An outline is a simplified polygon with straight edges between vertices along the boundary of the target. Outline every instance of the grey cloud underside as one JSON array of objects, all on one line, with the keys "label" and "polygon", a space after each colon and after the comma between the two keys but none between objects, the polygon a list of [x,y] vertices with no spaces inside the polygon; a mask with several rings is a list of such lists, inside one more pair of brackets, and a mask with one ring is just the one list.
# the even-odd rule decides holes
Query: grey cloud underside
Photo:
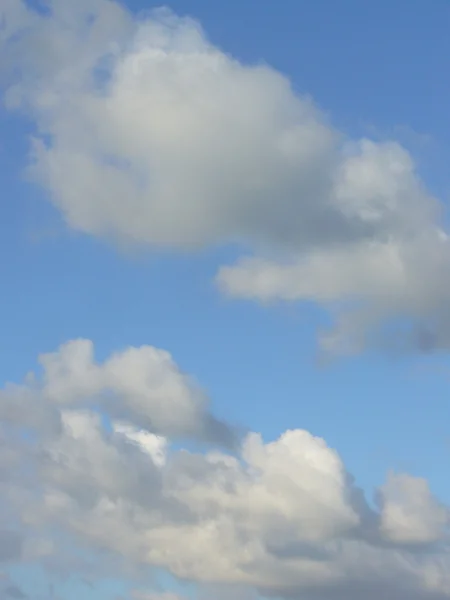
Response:
[{"label": "grey cloud underside", "polygon": [[20,587],[14,585],[10,585],[2,592],[4,600],[5,599],[24,600],[29,597],[19,588]]},{"label": "grey cloud underside", "polygon": [[[254,247],[255,256],[219,270],[218,284],[225,293],[258,301],[313,301],[331,311],[336,325],[319,339],[324,350],[330,353],[359,352],[372,343],[390,344],[388,333],[399,318],[410,323],[408,332],[394,327],[396,346],[427,351],[450,346],[450,328],[446,309],[449,299],[449,244],[441,213],[444,205],[430,195],[418,176],[412,156],[396,142],[377,143],[369,140],[351,140],[335,129],[310,98],[295,94],[288,79],[267,65],[244,65],[213,45],[196,22],[163,10],[136,17],[109,0],[84,1],[54,0],[47,17],[35,13],[18,0],[5,0],[2,6],[4,56],[10,57],[10,75],[6,78],[4,100],[9,108],[22,110],[36,126],[30,170],[64,218],[68,226],[88,234],[115,239],[120,243],[184,250],[204,246],[238,242]],[[284,258],[269,261],[274,254]]]},{"label": "grey cloud underside", "polygon": [[20,560],[22,553],[22,545],[23,541],[20,533],[13,530],[4,529],[6,530],[0,530],[0,563],[11,561]]}]

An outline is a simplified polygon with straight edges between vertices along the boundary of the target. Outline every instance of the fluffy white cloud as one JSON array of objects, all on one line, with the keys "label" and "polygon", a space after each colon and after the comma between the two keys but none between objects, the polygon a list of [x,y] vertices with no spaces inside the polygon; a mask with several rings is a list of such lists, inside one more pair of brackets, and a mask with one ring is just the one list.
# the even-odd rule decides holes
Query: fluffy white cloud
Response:
[{"label": "fluffy white cloud", "polygon": [[[411,343],[422,350],[449,346],[450,330],[446,309],[450,296],[450,289],[447,283],[450,273],[450,245],[448,236],[438,225],[434,217],[435,201],[427,197],[415,175],[410,157],[402,148],[392,143],[382,146],[366,141],[359,145],[359,150],[341,166],[335,191],[344,210],[380,227],[375,235],[329,247],[324,245],[293,253],[283,261],[254,257],[241,259],[237,265],[221,268],[217,280],[222,290],[232,295],[269,302],[277,300],[293,301],[300,300],[315,301],[331,310],[336,317],[335,329],[322,335],[322,346],[331,352],[358,352],[370,343],[379,343],[377,326],[382,322],[395,331],[391,338],[384,333],[383,343]],[[399,335],[401,331],[394,327],[398,319],[408,320],[408,338]]]},{"label": "fluffy white cloud", "polygon": [[[95,411],[94,393],[99,394],[100,385],[86,384],[108,372],[108,361],[99,366],[90,361],[67,361],[67,355],[81,357],[87,342],[73,342],[41,360],[45,370],[41,385],[31,376],[20,386],[5,388],[0,396],[1,430],[14,452],[14,460],[5,462],[0,481],[1,514],[6,517],[0,544],[6,548],[7,540],[15,540],[15,551],[6,551],[5,560],[38,559],[44,565],[60,560],[75,547],[101,562],[109,559],[118,573],[120,563],[126,568],[166,568],[177,577],[199,583],[202,592],[224,585],[224,590],[241,590],[245,597],[251,597],[251,590],[285,597],[330,599],[387,597],[397,600],[409,598],[450,599],[450,557],[448,531],[448,510],[433,497],[425,480],[402,474],[391,475],[377,495],[379,510],[372,509],[347,472],[338,453],[319,438],[303,430],[287,431],[274,441],[266,443],[256,432],[246,435],[237,454],[214,449],[202,454],[174,448],[168,440],[132,423],[115,422],[117,404],[129,411],[129,390],[116,396],[116,403],[104,402],[102,415]],[[22,389],[20,412],[11,410],[10,394]],[[159,412],[150,385],[146,415]],[[30,418],[38,403],[44,406],[38,419]],[[90,403],[81,401],[89,393]]]},{"label": "fluffy white cloud", "polygon": [[[231,429],[208,413],[208,400],[199,386],[179,369],[168,352],[150,346],[132,347],[114,354],[101,364],[95,363],[93,343],[89,340],[78,339],[64,344],[54,353],[40,355],[39,362],[43,370],[42,380],[29,373],[24,385],[9,385],[1,392],[0,417],[31,427],[57,429],[60,425],[60,413],[54,408],[59,405],[67,407],[104,409],[118,423],[112,423],[117,433],[124,434],[128,440],[147,447],[148,451],[160,454],[164,446],[158,434],[173,437],[189,437],[229,445],[233,443],[234,435]],[[150,438],[142,429],[157,434]]]},{"label": "fluffy white cloud", "polygon": [[111,237],[122,242],[183,249],[208,244],[242,242],[282,254],[284,260],[248,259],[219,272],[220,286],[230,294],[254,299],[313,300],[336,313],[336,328],[322,337],[323,347],[334,352],[359,350],[379,332],[379,325],[406,318],[411,324],[410,342],[424,349],[450,345],[450,328],[446,308],[448,303],[449,245],[439,217],[439,203],[431,197],[418,178],[412,158],[399,144],[349,140],[331,126],[326,117],[309,98],[295,94],[287,78],[266,65],[244,65],[210,43],[198,23],[163,10],[136,18],[111,0],[80,1],[52,0],[50,12],[44,16],[27,9],[20,0],[2,2],[2,41],[14,68],[5,92],[7,106],[24,109],[36,124],[33,170],[70,227],[90,234]]},{"label": "fluffy white cloud", "polygon": [[426,480],[412,477],[404,475],[391,475],[381,491],[382,504],[381,527],[384,534],[387,538],[395,542],[412,543],[432,543],[445,537],[448,533],[449,517],[448,509],[437,502],[430,492]]},{"label": "fluffy white cloud", "polygon": [[[368,344],[414,346],[423,351],[449,347],[450,329],[446,308],[450,299],[450,289],[447,285],[450,273],[450,245],[447,235],[438,229],[431,229],[412,238],[363,241],[331,249],[317,249],[282,262],[254,257],[240,260],[237,265],[221,268],[217,280],[222,290],[232,295],[268,302],[279,300],[291,301],[300,300],[316,301],[330,309],[336,320],[334,328],[321,336],[322,347],[332,353],[359,352]],[[381,337],[378,327],[381,322],[385,326]]]},{"label": "fluffy white cloud", "polygon": [[[208,43],[197,22],[181,19],[167,11],[156,12],[152,17],[131,22],[131,16],[110,1],[97,1],[88,11],[65,0],[56,0],[51,18],[34,17],[31,31],[16,53],[25,61],[21,80],[7,90],[7,103],[27,107],[50,142],[35,143],[35,171],[49,189],[53,199],[71,226],[83,231],[162,246],[189,246],[247,236],[285,239],[288,227],[293,241],[308,235],[314,225],[314,237],[342,237],[341,227],[348,227],[337,210],[324,216],[316,201],[317,194],[326,196],[322,165],[332,162],[337,136],[310,100],[295,97],[288,80],[266,66],[245,67]],[[304,213],[292,223],[292,206],[298,196],[303,196]],[[56,46],[59,55],[51,60],[49,54]],[[88,12],[96,17],[87,22]],[[350,228],[358,234],[358,224]]]},{"label": "fluffy white cloud", "polygon": [[156,435],[144,430],[140,430],[133,427],[126,423],[115,422],[113,425],[114,432],[123,435],[126,440],[137,445],[143,451],[149,454],[156,465],[161,466],[165,464],[166,460],[167,439],[161,436]]},{"label": "fluffy white cloud", "polygon": [[[296,95],[285,77],[265,65],[245,66],[210,44],[198,24],[163,10],[138,19],[110,0],[53,0],[46,15],[29,10],[21,0],[3,0],[0,7],[0,51],[12,58],[12,71],[5,95],[7,107],[24,109],[37,125],[32,169],[71,228],[125,242],[184,249],[207,244],[243,242],[278,254],[277,259],[255,256],[220,270],[218,282],[227,293],[260,300],[313,300],[337,312],[337,328],[322,340],[331,351],[362,349],[379,325],[398,317],[411,319],[416,343],[424,347],[449,346],[448,300],[449,241],[439,221],[439,205],[422,186],[410,155],[396,143],[351,142],[335,130],[310,99]],[[40,358],[43,377],[29,375],[21,385],[8,384],[0,393],[0,561],[36,560],[51,566],[74,554],[134,567],[164,567],[177,576],[202,584],[278,596],[324,600],[392,598],[450,599],[449,511],[434,498],[426,481],[403,474],[391,475],[377,493],[378,510],[371,508],[346,471],[339,455],[322,440],[303,430],[288,431],[268,444],[257,433],[249,433],[234,454],[234,430],[211,414],[204,392],[178,368],[168,353],[149,346],[127,349],[97,363],[91,341],[75,340]],[[221,447],[203,454],[176,449],[170,441],[189,437]],[[166,593],[159,600],[176,600]]]}]

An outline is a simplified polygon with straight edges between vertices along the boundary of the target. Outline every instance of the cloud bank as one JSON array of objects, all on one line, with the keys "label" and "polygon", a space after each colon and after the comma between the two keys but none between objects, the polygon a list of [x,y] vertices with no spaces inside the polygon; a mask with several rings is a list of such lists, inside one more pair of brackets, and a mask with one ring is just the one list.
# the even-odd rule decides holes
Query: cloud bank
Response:
[{"label": "cloud bank", "polygon": [[313,301],[329,310],[336,324],[321,336],[322,347],[331,353],[358,352],[369,344],[390,343],[392,335],[401,345],[427,350],[450,347],[450,325],[448,314],[450,261],[448,236],[442,224],[442,204],[430,195],[418,176],[412,156],[396,142],[377,143],[368,139],[352,140],[334,128],[326,114],[314,105],[313,99],[297,94],[287,77],[265,64],[244,65],[212,44],[196,21],[162,10],[136,16],[111,0],[52,0],[47,11],[34,12],[20,0],[4,0],[0,9],[6,107],[23,111],[36,125],[30,171],[71,228],[88,234],[153,248],[188,249],[234,243],[253,248],[253,254],[219,270],[218,285],[228,295],[260,301]]},{"label": "cloud bank", "polygon": [[[181,449],[177,434],[195,439],[204,433],[206,408],[199,410],[196,397],[180,377],[180,371],[164,351],[153,349],[131,349],[115,354],[100,365],[92,360],[90,341],[75,340],[40,358],[42,376],[29,374],[21,384],[7,384],[0,393],[1,468],[0,473],[0,562],[37,560],[46,567],[84,573],[79,557],[90,557],[101,573],[151,569],[155,567],[167,569],[176,577],[213,588],[252,590],[268,596],[327,599],[388,597],[393,600],[450,598],[449,510],[433,496],[426,481],[406,474],[393,473],[377,491],[374,503],[370,505],[345,468],[339,454],[322,439],[304,430],[290,430],[268,443],[256,432],[246,434],[236,452],[220,449],[213,441],[205,454]],[[112,376],[111,364],[119,365]]]}]

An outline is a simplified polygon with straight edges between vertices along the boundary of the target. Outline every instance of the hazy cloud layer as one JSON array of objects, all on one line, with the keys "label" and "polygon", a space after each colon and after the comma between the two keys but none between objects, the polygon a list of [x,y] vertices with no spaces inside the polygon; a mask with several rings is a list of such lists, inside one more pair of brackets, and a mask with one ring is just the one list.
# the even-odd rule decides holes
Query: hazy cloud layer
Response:
[{"label": "hazy cloud layer", "polygon": [[[410,598],[450,599],[449,511],[432,494],[426,481],[409,475],[392,473],[376,494],[376,510],[370,506],[345,469],[339,454],[322,439],[302,430],[287,431],[274,441],[266,443],[257,432],[246,435],[236,454],[213,448],[203,454],[179,449],[171,444],[170,434],[203,432],[205,411],[170,410],[175,421],[161,419],[161,406],[172,407],[182,398],[179,370],[166,353],[154,348],[144,364],[136,348],[115,355],[100,366],[91,361],[89,341],[74,341],[39,359],[45,370],[42,380],[29,375],[23,384],[5,386],[0,396],[1,434],[9,440],[13,455],[4,468],[0,482],[1,515],[8,515],[9,532],[0,534],[0,548],[12,539],[21,541],[14,552],[6,552],[4,559],[35,560],[49,566],[75,559],[77,547],[103,567],[101,573],[133,568],[160,567],[170,570],[175,576],[217,589],[241,589],[245,598],[252,596],[245,590],[286,597],[331,599],[388,597],[394,600]],[[111,380],[110,363],[127,359],[126,377],[118,367]],[[101,398],[106,388],[114,395],[114,402]],[[83,570],[80,562],[73,562],[72,571]],[[134,373],[135,387],[128,385],[130,373]],[[11,409],[20,398],[20,411]],[[186,406],[196,406],[194,400],[184,401]],[[152,422],[158,424],[157,431],[149,429]],[[96,410],[100,402],[102,414]]]},{"label": "hazy cloud layer", "polygon": [[[45,16],[26,9],[21,0],[4,0],[0,8],[2,53],[6,76],[5,102],[8,107],[24,111],[36,124],[31,170],[71,228],[126,243],[182,249],[240,241],[252,245],[259,254],[219,270],[218,281],[225,293],[255,300],[315,301],[330,310],[336,320],[335,327],[320,338],[324,349],[332,353],[360,351],[366,344],[393,343],[388,334],[394,329],[398,345],[430,350],[450,346],[450,324],[448,316],[450,262],[448,237],[441,224],[440,203],[430,196],[418,177],[411,155],[395,141],[384,143],[350,139],[338,132],[311,99],[295,93],[286,77],[266,65],[244,65],[213,45],[195,20],[180,18],[166,10],[136,17],[109,0],[53,0]],[[400,317],[404,329],[394,327]]]}]

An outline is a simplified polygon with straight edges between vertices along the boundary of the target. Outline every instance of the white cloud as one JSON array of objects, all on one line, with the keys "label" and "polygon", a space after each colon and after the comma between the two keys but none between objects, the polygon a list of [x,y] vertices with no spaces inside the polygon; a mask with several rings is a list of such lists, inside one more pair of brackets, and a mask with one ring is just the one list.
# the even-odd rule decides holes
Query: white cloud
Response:
[{"label": "white cloud", "polygon": [[[37,142],[35,171],[48,188],[54,201],[72,227],[92,234],[109,235],[125,240],[165,246],[194,246],[248,235],[283,239],[292,224],[292,205],[297,195],[302,195],[305,210],[293,227],[292,238],[309,234],[312,222],[316,223],[314,235],[333,236],[333,214],[323,219],[313,196],[327,191],[315,166],[333,161],[336,134],[309,100],[295,97],[288,80],[267,66],[245,67],[210,44],[196,22],[162,11],[130,24],[131,16],[109,1],[98,1],[90,10],[98,19],[88,25],[81,7],[70,10],[71,3],[61,0],[53,3],[57,9],[51,19],[37,19],[22,50],[25,66],[22,79],[8,90],[8,102],[26,107],[51,143]],[[58,58],[35,56],[37,46],[49,52],[53,46],[58,48]],[[106,82],[95,74],[104,63]],[[340,216],[336,211],[336,236],[341,237],[339,226]],[[275,194],[280,206],[272,205]]]},{"label": "white cloud", "polygon": [[[87,370],[88,361],[77,360],[84,355],[75,344],[40,360],[47,370],[41,385],[30,377],[21,386],[5,388],[0,396],[2,434],[14,443],[15,461],[5,461],[0,484],[1,514],[5,516],[5,534],[19,540],[25,560],[38,560],[44,565],[69,559],[74,548],[87,557],[96,557],[95,565],[110,561],[116,574],[120,572],[120,563],[128,569],[163,567],[179,578],[199,583],[201,593],[223,586],[223,593],[235,589],[252,598],[251,591],[288,597],[329,599],[389,597],[395,600],[410,598],[443,600],[450,597],[450,560],[448,530],[448,510],[433,497],[425,480],[402,474],[391,475],[378,492],[379,511],[370,508],[361,491],[354,485],[338,453],[319,438],[303,430],[287,431],[274,441],[265,443],[258,433],[247,434],[237,454],[211,448],[205,455],[167,446],[169,442],[134,424],[116,423],[108,408],[129,407],[128,391],[117,395],[116,404],[104,403],[102,416],[80,398],[100,388],[86,383],[100,376],[95,371],[108,372],[108,361]],[[11,390],[29,387],[33,393],[22,394],[21,413],[9,410]],[[46,407],[39,419],[29,419],[39,402]],[[44,415],[51,419],[51,425],[44,424]],[[142,588],[142,582],[136,579],[136,589]],[[153,401],[150,393],[149,414]]]},{"label": "white cloud", "polygon": [[212,441],[228,445],[233,443],[233,432],[223,423],[213,417],[208,411],[208,400],[198,385],[190,378],[181,372],[168,352],[150,346],[130,347],[114,354],[101,364],[95,362],[93,343],[89,340],[80,339],[67,342],[55,352],[41,355],[39,361],[43,371],[42,381],[30,374],[24,385],[8,385],[1,393],[0,415],[10,421],[26,424],[30,427],[56,429],[60,426],[56,406],[68,407],[105,409],[116,421],[124,421],[128,429],[116,422],[116,431],[143,445],[152,444],[154,451],[158,453],[163,449],[163,443],[139,431],[143,429],[158,435],[174,437],[192,437],[205,441]]},{"label": "white cloud", "polygon": [[[286,78],[267,66],[245,66],[211,45],[197,23],[163,11],[137,19],[109,0],[53,0],[51,16],[37,15],[18,0],[5,0],[0,6],[2,51],[6,48],[21,79],[11,79],[5,98],[9,107],[24,109],[37,126],[33,170],[72,229],[128,242],[184,249],[201,245],[243,241],[281,254],[284,260],[258,255],[221,269],[218,282],[227,293],[259,300],[313,300],[337,312],[337,328],[322,339],[330,351],[362,349],[379,325],[400,316],[412,319],[417,342],[423,347],[449,346],[448,299],[449,241],[438,220],[439,205],[422,186],[410,155],[396,143],[351,142],[334,129],[310,99],[296,95]],[[337,452],[323,440],[301,430],[289,431],[267,444],[257,433],[248,434],[237,454],[222,450],[235,440],[231,429],[212,415],[203,391],[181,372],[168,353],[149,346],[125,349],[99,363],[94,360],[92,342],[78,339],[40,358],[44,377],[29,376],[22,385],[8,385],[0,392],[0,544],[3,560],[37,559],[49,565],[77,548],[101,561],[168,568],[174,575],[197,582],[290,597],[330,600],[374,598],[441,600],[450,597],[448,510],[435,499],[424,480],[405,475],[392,475],[378,493],[379,511],[372,510],[351,480]],[[222,449],[198,454],[169,447],[170,440],[185,437],[221,444]]]},{"label": "white cloud", "polygon": [[393,325],[397,319],[409,320],[409,339],[395,330],[395,340],[384,337],[381,343],[407,343],[424,350],[447,347],[450,341],[450,331],[446,308],[450,297],[450,289],[447,284],[450,271],[450,246],[448,237],[434,219],[435,201],[426,196],[414,174],[411,159],[404,150],[394,144],[382,146],[366,141],[360,145],[360,150],[342,165],[334,192],[344,210],[380,227],[376,235],[330,247],[324,245],[293,253],[285,260],[271,260],[255,257],[241,259],[238,264],[220,269],[217,280],[223,291],[232,295],[269,302],[278,300],[291,301],[315,301],[329,309],[337,320],[333,330],[323,334],[321,341],[324,348],[332,353],[361,351],[367,344],[374,343],[379,324]]},{"label": "white cloud", "polygon": [[[446,285],[450,274],[450,245],[447,237],[437,230],[430,230],[411,239],[378,241],[374,240],[361,242],[332,249],[317,249],[283,262],[254,257],[240,260],[238,264],[220,269],[217,281],[223,291],[232,295],[269,302],[279,300],[291,301],[298,300],[315,301],[328,308],[336,319],[335,327],[321,336],[322,347],[333,353],[361,351],[368,344],[379,343],[386,344],[413,345],[423,351],[447,347],[450,340],[450,324],[447,319],[446,307],[450,297],[450,288]],[[393,326],[391,337],[385,330],[383,340],[377,341],[379,323]],[[399,319],[408,325],[407,335],[395,326]]]},{"label": "white cloud", "polygon": [[230,294],[260,300],[314,300],[336,315],[336,328],[322,337],[323,348],[333,352],[359,351],[379,333],[379,326],[399,317],[410,321],[412,334],[403,341],[425,349],[450,346],[450,330],[446,307],[448,303],[449,245],[439,217],[440,204],[425,189],[417,175],[412,157],[399,144],[349,140],[331,126],[327,118],[309,98],[295,94],[287,78],[266,65],[244,65],[212,45],[196,21],[179,18],[169,11],[156,11],[138,19],[110,0],[83,1],[53,0],[51,16],[38,16],[18,1],[2,3],[3,39],[19,79],[10,78],[5,98],[11,108],[23,108],[36,124],[33,171],[70,227],[93,235],[106,236],[122,242],[183,249],[208,244],[242,242],[282,254],[286,259],[273,261],[259,256],[220,270],[219,285]]},{"label": "white cloud", "polygon": [[430,543],[440,540],[447,535],[450,522],[448,508],[442,505],[432,496],[426,480],[405,475],[396,475],[392,474],[381,491],[382,504],[381,521],[381,527],[384,535],[389,539],[395,542],[414,543]]},{"label": "white cloud", "polygon": [[151,457],[154,463],[159,466],[163,466],[166,461],[166,454],[167,442],[166,438],[151,433],[145,430],[140,430],[125,423],[117,422],[112,425],[115,432],[124,436],[126,440],[134,444],[137,444],[139,448],[148,453]]}]

